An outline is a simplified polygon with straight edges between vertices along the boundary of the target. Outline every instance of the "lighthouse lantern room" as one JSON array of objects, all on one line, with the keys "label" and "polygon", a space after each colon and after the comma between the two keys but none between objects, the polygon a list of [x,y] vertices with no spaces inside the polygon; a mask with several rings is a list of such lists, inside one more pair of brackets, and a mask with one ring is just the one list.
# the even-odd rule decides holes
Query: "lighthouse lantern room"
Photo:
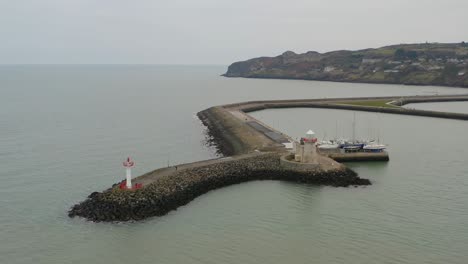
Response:
[{"label": "lighthouse lantern room", "polygon": [[134,167],[135,164],[133,160],[129,157],[123,162],[123,165],[126,169],[126,187],[127,189],[131,189],[132,188],[131,177],[131,168]]}]

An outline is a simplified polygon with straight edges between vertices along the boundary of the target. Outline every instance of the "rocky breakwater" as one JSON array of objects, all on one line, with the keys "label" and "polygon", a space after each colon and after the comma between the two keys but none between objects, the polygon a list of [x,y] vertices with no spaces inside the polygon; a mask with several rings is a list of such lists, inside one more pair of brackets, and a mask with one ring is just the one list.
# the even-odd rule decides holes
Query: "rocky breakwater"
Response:
[{"label": "rocky breakwater", "polygon": [[270,153],[257,153],[222,159],[218,162],[213,164],[196,166],[178,171],[173,174],[158,178],[152,183],[139,190],[121,190],[115,187],[102,192],[96,192],[92,194],[84,201],[72,207],[69,212],[70,217],[79,216],[94,221],[120,221],[139,220],[154,216],[161,216],[186,204],[195,198],[209,191],[234,184],[256,180],[281,180],[308,184],[338,186],[363,185],[370,185],[370,180],[359,178],[355,172],[343,166],[332,169],[320,169],[309,171],[294,171],[283,167],[280,163],[281,153],[272,152]]},{"label": "rocky breakwater", "polygon": [[227,109],[222,106],[215,106],[202,111],[196,114],[207,129],[206,131],[208,142],[209,144],[217,148],[219,153],[225,156],[245,154],[256,150],[269,151],[279,151],[283,149],[283,145],[277,143],[273,141],[247,124],[245,121],[235,116]]}]

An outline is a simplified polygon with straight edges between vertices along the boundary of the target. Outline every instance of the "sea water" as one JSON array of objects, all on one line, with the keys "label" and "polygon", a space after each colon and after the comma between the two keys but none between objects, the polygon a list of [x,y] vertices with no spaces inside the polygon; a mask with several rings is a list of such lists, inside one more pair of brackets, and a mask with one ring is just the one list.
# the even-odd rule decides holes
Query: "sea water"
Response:
[{"label": "sea water", "polygon": [[[348,164],[363,177],[371,179],[373,186],[350,188],[321,187],[272,181],[261,181],[240,184],[209,192],[166,216],[152,218],[139,222],[115,223],[93,223],[80,218],[68,218],[67,210],[92,192],[104,190],[125,177],[122,161],[129,155],[136,161],[135,176],[157,168],[216,157],[215,150],[204,145],[204,129],[194,114],[210,106],[249,100],[370,96],[449,94],[466,93],[465,89],[454,88],[280,80],[226,78],[219,76],[226,70],[226,66],[101,65],[2,65],[0,72],[0,263],[12,264],[23,263],[249,263],[466,263],[468,259],[468,178],[466,134],[468,123],[462,121],[369,113],[356,113],[358,135],[378,138],[389,145],[390,162]],[[353,114],[347,111],[312,109],[283,109],[252,113],[257,117],[294,137],[298,137],[311,128],[321,137],[349,136]]]}]

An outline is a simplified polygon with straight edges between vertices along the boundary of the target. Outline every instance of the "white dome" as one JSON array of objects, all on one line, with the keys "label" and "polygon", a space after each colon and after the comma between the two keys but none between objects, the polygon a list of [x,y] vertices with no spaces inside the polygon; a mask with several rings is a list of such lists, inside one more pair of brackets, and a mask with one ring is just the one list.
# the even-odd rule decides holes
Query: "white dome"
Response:
[{"label": "white dome", "polygon": [[305,134],[310,135],[315,135],[315,133],[311,130],[310,130]]}]

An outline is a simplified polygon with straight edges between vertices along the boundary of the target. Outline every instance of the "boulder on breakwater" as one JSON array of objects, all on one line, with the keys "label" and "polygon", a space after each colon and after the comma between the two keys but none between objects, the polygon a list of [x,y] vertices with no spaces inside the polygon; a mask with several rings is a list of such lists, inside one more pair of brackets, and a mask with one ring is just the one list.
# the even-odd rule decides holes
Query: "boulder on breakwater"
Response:
[{"label": "boulder on breakwater", "polygon": [[73,206],[68,213],[70,217],[79,216],[94,221],[119,221],[140,220],[154,216],[161,216],[186,204],[195,198],[209,191],[234,184],[256,180],[281,180],[308,184],[337,186],[364,185],[370,185],[370,180],[359,178],[355,172],[341,165],[337,168],[325,170],[319,169],[311,171],[294,171],[284,168],[280,163],[280,153],[259,153],[230,158],[214,164],[196,166],[175,172],[174,174],[161,177],[142,189],[134,190],[121,190],[115,187],[102,192],[96,192],[92,194],[84,201]]}]

